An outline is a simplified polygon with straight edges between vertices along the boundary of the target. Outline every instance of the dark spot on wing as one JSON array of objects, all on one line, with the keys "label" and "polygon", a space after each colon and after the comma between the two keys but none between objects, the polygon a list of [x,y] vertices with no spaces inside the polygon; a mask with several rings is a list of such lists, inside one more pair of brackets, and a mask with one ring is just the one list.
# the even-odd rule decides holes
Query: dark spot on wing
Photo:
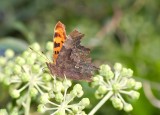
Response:
[{"label": "dark spot on wing", "polygon": [[54,51],[55,54],[59,54],[59,51]]},{"label": "dark spot on wing", "polygon": [[54,42],[54,48],[59,47],[60,47],[60,43],[58,43]]}]

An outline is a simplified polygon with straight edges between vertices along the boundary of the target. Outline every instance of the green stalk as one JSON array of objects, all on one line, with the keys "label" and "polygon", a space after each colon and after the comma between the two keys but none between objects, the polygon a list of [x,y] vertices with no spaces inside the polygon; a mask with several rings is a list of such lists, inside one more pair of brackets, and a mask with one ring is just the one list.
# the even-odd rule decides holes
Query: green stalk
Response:
[{"label": "green stalk", "polygon": [[109,92],[108,92],[102,100],[92,109],[88,115],[94,115],[97,111],[97,109],[98,111],[100,107],[113,95],[113,92],[111,91]]},{"label": "green stalk", "polygon": [[29,114],[30,110],[31,97],[28,95],[26,102],[25,109],[25,115],[30,115],[30,112]]}]

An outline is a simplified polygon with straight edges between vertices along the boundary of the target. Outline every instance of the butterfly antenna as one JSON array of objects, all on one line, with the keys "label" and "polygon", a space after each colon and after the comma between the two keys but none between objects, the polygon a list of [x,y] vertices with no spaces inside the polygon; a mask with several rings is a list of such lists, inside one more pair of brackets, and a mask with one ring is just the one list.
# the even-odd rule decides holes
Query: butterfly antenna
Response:
[{"label": "butterfly antenna", "polygon": [[[45,56],[43,52],[41,53],[40,53],[36,51],[30,47],[29,47],[33,52],[44,58],[44,59],[49,61],[50,62],[49,58],[46,56]],[[42,54],[43,54],[43,55],[42,56]]]},{"label": "butterfly antenna", "polygon": [[40,53],[44,54],[42,55],[45,56],[48,61],[51,62],[51,60],[45,55],[43,51]]}]

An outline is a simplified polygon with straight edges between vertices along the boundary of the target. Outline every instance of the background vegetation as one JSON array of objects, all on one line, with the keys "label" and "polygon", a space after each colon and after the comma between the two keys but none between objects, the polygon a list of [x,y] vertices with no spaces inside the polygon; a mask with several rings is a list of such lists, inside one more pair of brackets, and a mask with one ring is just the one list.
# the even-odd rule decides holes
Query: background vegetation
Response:
[{"label": "background vegetation", "polygon": [[[160,0],[100,0],[102,1],[96,0],[56,0],[0,0],[0,55],[3,55],[5,49],[10,48],[14,50],[17,54],[21,52],[26,49],[28,45],[34,42],[39,42],[42,48],[47,41],[52,41],[53,31],[55,25],[57,21],[63,22],[66,26],[66,30],[68,34],[75,28],[85,34],[85,37],[82,41],[83,44],[91,49],[91,55],[95,64],[99,65],[105,63],[112,65],[116,62],[119,62],[128,67],[134,70],[134,74],[136,78],[144,83],[144,89],[142,89],[140,99],[134,103],[134,110],[130,114],[135,115],[156,115],[160,113],[160,106],[158,106],[158,99],[155,103],[156,98],[160,98],[160,26]],[[108,101],[101,109],[97,114],[103,115],[107,114],[112,115],[123,115],[128,114],[122,111],[115,110]],[[5,90],[7,88],[0,84],[0,108],[4,107],[10,98]],[[148,85],[151,86],[153,92],[155,97],[151,97],[150,89],[144,90]],[[91,102],[95,104],[97,103],[93,96],[90,96]]]}]

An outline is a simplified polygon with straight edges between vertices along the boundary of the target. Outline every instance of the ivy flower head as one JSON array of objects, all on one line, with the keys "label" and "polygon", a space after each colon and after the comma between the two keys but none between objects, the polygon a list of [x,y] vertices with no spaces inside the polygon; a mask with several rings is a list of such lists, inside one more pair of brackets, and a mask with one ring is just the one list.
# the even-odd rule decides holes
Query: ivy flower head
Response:
[{"label": "ivy flower head", "polygon": [[14,51],[10,49],[7,49],[4,54],[4,56],[0,56],[0,82],[4,82],[5,79],[7,75],[11,73],[11,71],[7,66],[6,68],[6,63],[8,63],[8,65],[13,65],[13,62],[12,61],[15,55]]},{"label": "ivy flower head", "polygon": [[83,91],[81,85],[79,84],[74,85],[72,90],[69,92],[68,90],[71,86],[72,84],[70,80],[65,79],[62,81],[56,81],[56,82],[54,86],[53,90],[50,91],[50,93],[47,93],[41,96],[41,103],[38,107],[38,111],[41,112],[51,111],[51,115],[86,115],[84,111],[82,110],[87,106],[88,106],[90,102],[88,98],[84,98],[82,99],[77,103],[73,103],[74,99],[82,97],[83,93]]},{"label": "ivy flower head", "polygon": [[28,48],[27,50],[22,53],[22,55],[17,56],[12,63],[12,64],[7,63],[6,67],[6,71],[3,71],[6,73],[8,68],[11,71],[9,72],[8,73],[8,77],[6,77],[7,84],[10,86],[10,95],[14,98],[20,98],[18,99],[17,99],[17,103],[20,104],[24,105],[25,102],[28,97],[35,97],[39,92],[41,95],[45,92],[48,92],[51,88],[51,83],[50,81],[52,80],[51,76],[47,72],[43,71],[46,66],[44,57],[34,52],[40,52],[40,47],[38,43],[35,43],[30,46],[30,47],[34,49],[34,51]]},{"label": "ivy flower head", "polygon": [[101,65],[100,68],[99,72],[95,77],[94,75],[93,81],[91,84],[92,87],[98,87],[95,93],[95,95],[97,98],[101,98],[105,96],[109,95],[110,100],[111,100],[114,107],[120,110],[123,109],[128,112],[129,110],[130,112],[133,108],[131,104],[125,101],[124,97],[126,96],[131,98],[132,99],[138,99],[140,95],[140,94],[137,90],[141,88],[142,86],[143,85],[139,82],[135,81],[132,76],[133,75],[133,71],[130,69],[124,68],[120,63],[116,63],[114,66],[114,71],[111,70],[110,66],[106,65]]}]

